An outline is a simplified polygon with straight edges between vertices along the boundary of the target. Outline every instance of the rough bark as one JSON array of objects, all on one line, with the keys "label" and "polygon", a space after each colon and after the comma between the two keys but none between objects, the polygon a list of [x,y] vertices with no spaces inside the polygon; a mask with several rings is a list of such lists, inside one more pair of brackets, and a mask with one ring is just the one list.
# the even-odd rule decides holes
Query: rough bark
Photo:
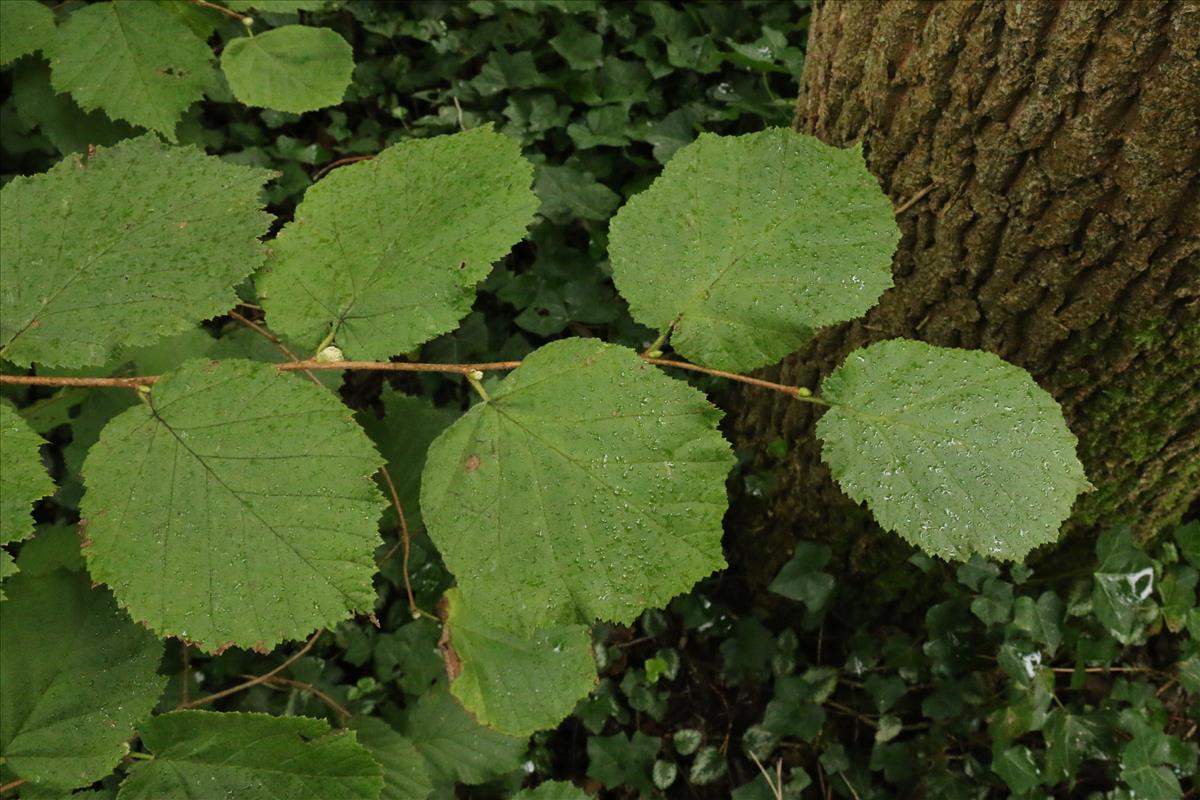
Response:
[{"label": "rough bark", "polygon": [[[892,265],[896,285],[864,319],[821,332],[808,346],[765,375],[773,380],[813,387],[855,347],[903,335],[939,345],[986,349],[1026,369],[1061,403],[1095,492],[1079,498],[1067,533],[1128,520],[1144,537],[1179,519],[1200,490],[1200,3],[1191,1],[933,2],[847,0],[816,5],[795,127],[835,145],[862,140],[868,164],[898,208],[914,195],[929,192],[898,216],[903,235]],[[813,406],[745,389],[733,398],[735,436],[775,472],[779,491],[759,508],[740,508],[747,535],[733,544],[751,570],[774,571],[796,536],[835,542],[854,566],[874,572],[902,550],[835,487],[820,460]],[[792,446],[785,459],[766,456],[765,444],[782,435]]]}]

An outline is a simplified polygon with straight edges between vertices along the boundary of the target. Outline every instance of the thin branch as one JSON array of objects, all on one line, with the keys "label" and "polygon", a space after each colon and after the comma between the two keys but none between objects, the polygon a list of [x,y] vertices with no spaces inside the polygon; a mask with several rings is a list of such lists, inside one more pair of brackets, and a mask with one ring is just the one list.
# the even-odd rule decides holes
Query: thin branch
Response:
[{"label": "thin branch", "polygon": [[697,372],[727,379],[787,394],[798,400],[821,405],[831,405],[818,397],[811,396],[811,392],[803,387],[790,386],[763,380],[735,373],[703,367],[686,362],[650,357],[646,355],[642,355],[643,360],[658,366],[677,368]]},{"label": "thin branch", "polygon": [[[460,375],[471,380],[477,372],[513,370],[521,366],[522,361],[506,361],[460,364],[397,362],[342,361],[327,362],[308,359],[272,365],[277,370],[283,372],[329,370],[443,373]],[[657,366],[687,370],[779,392],[801,401],[819,405],[830,405],[827,401],[812,395],[811,390],[803,387],[785,385],[731,372],[704,367],[681,361],[651,357],[643,354],[641,359]],[[51,386],[108,387],[135,389],[140,386],[151,385],[157,382],[161,376],[140,376],[120,378],[83,378],[73,377],[0,375],[0,384]]]},{"label": "thin branch", "polygon": [[[286,358],[293,362],[297,362],[301,360],[276,336],[255,322],[242,315],[235,310],[230,310],[229,316],[264,338],[277,348]],[[311,382],[322,387],[320,380],[309,370],[303,370]]]},{"label": "thin branch", "polygon": [[0,787],[0,795],[4,794],[26,783],[25,779],[17,779],[1,786]]},{"label": "thin branch", "polygon": [[181,709],[198,707],[232,695],[267,681],[293,664],[309,652],[315,645],[317,641],[324,631],[323,627],[317,630],[300,650],[291,656],[282,663],[268,672],[245,682],[229,688],[187,703],[181,703],[177,708]]},{"label": "thin branch", "polygon": [[456,374],[467,376],[476,371],[498,371],[515,369],[521,365],[521,361],[490,362],[474,364],[454,364],[399,362],[369,362],[351,361],[323,362],[312,359],[286,364],[278,364],[274,367],[281,371],[293,371],[309,369],[320,370],[339,369],[361,371],[430,372]]},{"label": "thin branch", "polygon": [[[432,617],[417,606],[411,583],[409,569],[410,547],[411,543],[410,532],[398,493],[386,465],[379,468],[390,493],[391,499],[399,520],[400,536],[400,541],[397,546],[402,547],[402,576],[411,615],[415,619],[421,616]],[[377,566],[381,567],[396,553],[396,547],[392,547],[379,562]]]},{"label": "thin branch", "polygon": [[249,18],[243,15],[225,7],[205,0],[191,0],[192,3],[201,7],[216,11],[246,24]]},{"label": "thin branch", "polygon": [[936,185],[931,183],[919,191],[895,209],[893,213],[897,216],[906,211],[930,193]]},{"label": "thin branch", "polygon": [[359,155],[340,158],[325,165],[320,168],[312,174],[311,180],[315,181],[334,169],[340,166],[365,160],[369,160],[375,157],[372,153],[369,155]]},{"label": "thin branch", "polygon": [[[270,686],[286,686],[308,691],[323,702],[345,720],[353,716],[352,712],[346,709],[317,687],[309,683],[275,676],[267,679],[265,683]],[[243,675],[242,677],[250,678],[254,676]]]},{"label": "thin branch", "polygon": [[49,376],[26,376],[0,375],[0,384],[41,386],[104,388],[123,388],[135,390],[142,386],[150,385],[158,381],[159,376],[139,376],[123,378],[93,378]]},{"label": "thin branch", "polygon": [[181,659],[182,663],[181,678],[181,704],[187,704],[190,700],[190,681],[191,677],[190,664],[190,646],[187,642],[181,641]]}]

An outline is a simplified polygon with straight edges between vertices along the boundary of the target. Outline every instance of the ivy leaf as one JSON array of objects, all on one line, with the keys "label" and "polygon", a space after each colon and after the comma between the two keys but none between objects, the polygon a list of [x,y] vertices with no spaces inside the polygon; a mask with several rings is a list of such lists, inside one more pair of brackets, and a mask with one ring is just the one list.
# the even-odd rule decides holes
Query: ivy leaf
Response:
[{"label": "ivy leaf", "polygon": [[562,224],[574,217],[593,220],[607,220],[620,203],[621,197],[597,180],[589,173],[570,166],[542,165],[537,166],[535,189],[542,202],[539,212],[542,216]]},{"label": "ivy leaf", "polygon": [[380,800],[424,800],[434,789],[425,759],[412,742],[399,734],[387,723],[376,717],[357,715],[352,720],[350,726],[355,732],[359,743],[365,747],[382,767],[384,785]]},{"label": "ivy leaf", "polygon": [[638,322],[661,331],[671,329],[674,349],[696,363],[725,370],[746,371],[777,361],[806,342],[812,329],[861,316],[891,284],[891,256],[900,235],[889,202],[865,166],[859,149],[841,150],[787,130],[773,129],[734,138],[705,134],[676,153],[652,187],[634,197],[613,217],[609,250],[614,280]]},{"label": "ivy leaf", "polygon": [[268,650],[283,639],[298,638],[374,605],[373,553],[379,542],[377,524],[383,500],[370,478],[382,460],[336,396],[293,375],[281,375],[268,365],[247,361],[210,362],[192,359],[156,383],[147,401],[122,413],[106,426],[83,466],[87,489],[81,508],[89,541],[84,551],[93,577],[111,586],[123,606],[158,633],[188,639],[207,652],[233,645]]},{"label": "ivy leaf", "polygon": [[33,532],[32,503],[54,492],[55,487],[42,462],[39,447],[46,442],[32,430],[7,400],[0,400],[0,545],[26,539]]},{"label": "ivy leaf", "polygon": [[768,591],[803,603],[811,614],[816,614],[824,608],[834,588],[834,576],[823,570],[833,556],[829,546],[802,541],[797,543],[793,556],[783,567],[768,587]]},{"label": "ivy leaf", "polygon": [[997,754],[992,763],[992,770],[1002,778],[1014,794],[1023,795],[1040,784],[1040,769],[1028,747],[1021,745],[1013,745]]},{"label": "ivy leaf", "polygon": [[331,330],[348,359],[382,359],[407,351],[453,328],[471,309],[475,286],[524,234],[538,203],[531,189],[532,166],[521,157],[518,145],[488,126],[453,135],[400,142],[369,161],[340,168],[309,189],[294,218],[272,244],[273,254],[258,285],[272,328],[313,350]]},{"label": "ivy leaf", "polygon": [[[0,278],[0,355],[16,364],[74,367],[103,364],[118,347],[144,345],[195,326],[196,321],[220,314],[238,301],[234,288],[263,261],[263,248],[258,239],[268,228],[269,216],[261,211],[259,192],[270,172],[230,164],[192,148],[168,148],[150,134],[87,155],[71,155],[43,175],[15,178],[0,191]],[[77,13],[105,7],[98,3]]]},{"label": "ivy leaf", "polygon": [[222,713],[187,709],[156,716],[138,729],[142,742],[155,758],[134,763],[119,792],[119,800],[157,800],[168,797],[236,797],[240,800],[277,800],[288,797],[334,797],[346,800],[377,800],[383,787],[382,769],[350,731],[331,731],[327,721],[304,717],[280,717],[256,713]]},{"label": "ivy leaf", "polygon": [[659,607],[723,565],[721,520],[727,504],[724,482],[733,461],[729,446],[715,429],[720,414],[697,389],[663,375],[629,349],[589,339],[565,339],[540,348],[493,390],[490,401],[476,405],[433,443],[423,475],[421,500],[427,527],[469,604],[490,624],[527,635],[542,627],[601,619],[629,624],[647,607]]},{"label": "ivy leaf", "polygon": [[654,761],[661,746],[661,740],[636,730],[631,738],[622,733],[604,737],[592,736],[587,741],[588,765],[587,775],[597,780],[607,788],[612,789],[627,785],[638,789],[646,795],[654,793],[650,778]]},{"label": "ivy leaf", "polygon": [[37,0],[7,0],[4,5],[4,17],[3,24],[0,28],[0,65],[6,65],[23,56],[45,49],[55,35],[55,23],[53,11]]},{"label": "ivy leaf", "polygon": [[6,582],[7,595],[0,613],[0,686],[0,755],[6,767],[26,781],[52,789],[65,790],[85,786],[109,774],[127,750],[125,743],[138,723],[150,714],[166,682],[156,672],[163,650],[162,643],[148,631],[132,623],[103,588],[92,589],[86,574],[57,570],[41,576],[18,574]]},{"label": "ivy leaf", "polygon": [[286,25],[261,34],[237,38],[227,44],[222,54],[221,65],[234,96],[245,105],[293,113],[302,113],[341,103],[354,69],[353,50],[343,37],[332,29],[297,25]]},{"label": "ivy leaf", "polygon": [[1052,783],[1075,780],[1081,763],[1087,758],[1105,758],[1106,740],[1112,739],[1112,732],[1116,726],[1116,719],[1112,715],[1102,712],[1086,714],[1073,714],[1061,708],[1055,708],[1047,717],[1042,731],[1046,742],[1046,761],[1045,778]]},{"label": "ivy leaf", "polygon": [[85,111],[101,109],[113,119],[121,119],[159,132],[175,142],[175,127],[182,113],[214,85],[211,49],[181,21],[157,4],[131,0],[115,0],[86,6],[72,12],[51,45],[52,82],[56,92],[68,92]]},{"label": "ivy leaf", "polygon": [[528,637],[515,635],[490,625],[465,604],[460,590],[452,589],[446,593],[448,642],[456,658],[450,659],[451,691],[480,722],[501,732],[516,736],[528,736],[537,731],[552,728],[570,714],[578,701],[587,696],[596,684],[596,667],[592,654],[591,639],[586,628],[580,625],[566,625],[540,630]]},{"label": "ivy leaf", "polygon": [[1129,529],[1122,527],[1103,532],[1097,540],[1096,551],[1099,563],[1094,573],[1092,604],[1097,619],[1115,639],[1123,644],[1134,644],[1143,637],[1145,627],[1152,622],[1157,613],[1153,598],[1155,583],[1154,563],[1143,551],[1136,547]]},{"label": "ivy leaf", "polygon": [[508,736],[482,726],[444,689],[436,689],[421,696],[407,720],[403,731],[426,759],[435,781],[480,784],[518,768],[527,747],[527,739]]},{"label": "ivy leaf", "polygon": [[823,382],[821,394],[833,407],[818,421],[817,434],[824,441],[822,454],[842,489],[856,501],[866,501],[880,524],[931,555],[964,561],[973,553],[996,559],[1020,560],[1036,546],[1055,541],[1078,493],[1090,487],[1075,453],[1076,439],[1066,425],[1056,402],[1023,370],[985,352],[935,347],[915,341],[898,339],[881,342],[855,352]]}]

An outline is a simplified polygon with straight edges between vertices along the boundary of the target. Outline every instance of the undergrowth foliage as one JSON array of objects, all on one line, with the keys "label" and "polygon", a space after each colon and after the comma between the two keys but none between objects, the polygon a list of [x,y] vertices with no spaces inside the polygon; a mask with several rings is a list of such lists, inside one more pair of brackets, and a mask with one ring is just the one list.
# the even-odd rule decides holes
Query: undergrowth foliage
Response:
[{"label": "undergrowth foliage", "polygon": [[[63,793],[105,777],[140,739],[119,796],[424,797],[436,776],[474,782],[473,764],[563,720],[598,684],[590,627],[633,622],[726,565],[720,545],[733,452],[718,429],[720,411],[682,376],[695,371],[735,380],[796,350],[815,329],[861,316],[891,284],[891,257],[899,236],[890,205],[856,150],[838,150],[781,128],[730,138],[707,134],[676,151],[660,177],[616,213],[608,246],[614,281],[636,321],[657,333],[639,349],[580,335],[548,342],[517,363],[420,363],[419,348],[460,325],[493,265],[524,238],[539,207],[534,168],[515,141],[487,124],[450,135],[401,142],[319,179],[275,236],[260,197],[274,173],[173,144],[178,118],[218,78],[201,29],[156,4],[118,0],[78,8],[58,29],[48,7],[23,1],[5,22],[2,61],[41,51],[49,57],[51,83],[81,106],[154,131],[67,157],[44,174],[13,179],[0,192],[0,350],[8,382],[112,387],[95,436],[64,453],[83,480],[54,485],[39,457],[40,436],[7,401],[0,401],[3,483],[1,545],[31,536],[33,503],[56,492],[79,500],[83,563],[68,532],[30,541],[15,560],[5,551],[0,751],[6,780]],[[1024,371],[990,355],[893,339],[855,352],[819,387],[762,386],[826,408],[818,430],[833,477],[886,527],[935,557],[1017,559],[1053,539],[1086,480],[1058,406]],[[406,513],[419,516],[456,581],[437,609],[410,608],[423,624],[439,626],[450,688],[423,694],[403,731],[356,717],[341,731],[309,717],[156,708],[165,682],[155,671],[169,637],[211,654],[237,648],[266,652],[375,610],[380,518],[394,515],[409,562]],[[295,113],[338,103],[353,67],[349,46],[333,31],[287,26],[229,43],[219,61],[231,92],[245,104]],[[416,398],[385,394],[385,421],[356,418],[330,376],[359,371],[458,373],[475,389],[479,401],[458,419]],[[197,326],[251,302],[264,313],[260,342],[214,340]],[[396,485],[384,464],[403,464],[420,482]],[[290,361],[268,364],[274,346]],[[126,49],[99,45],[126,36]],[[255,3],[228,3],[235,15]]]}]

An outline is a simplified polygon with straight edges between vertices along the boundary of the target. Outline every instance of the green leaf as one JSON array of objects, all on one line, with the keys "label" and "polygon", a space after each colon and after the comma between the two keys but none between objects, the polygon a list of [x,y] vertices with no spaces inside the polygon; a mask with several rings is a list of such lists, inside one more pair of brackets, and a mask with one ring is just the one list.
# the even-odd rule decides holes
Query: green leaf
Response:
[{"label": "green leaf", "polygon": [[574,217],[593,220],[607,220],[620,203],[620,196],[594,178],[591,174],[569,166],[543,165],[537,167],[535,189],[542,202],[539,212],[542,216],[560,223],[565,222]]},{"label": "green leaf", "polygon": [[226,5],[231,9],[244,12],[253,9],[281,14],[302,11],[316,11],[340,0],[226,0]]},{"label": "green leaf", "polygon": [[122,122],[114,122],[100,111],[85,112],[66,94],[55,93],[50,82],[50,68],[44,61],[31,59],[19,63],[13,73],[13,96],[17,112],[23,121],[38,128],[62,154],[85,152],[89,145],[109,146],[134,135],[134,128]]},{"label": "green leaf", "polygon": [[460,590],[452,589],[445,593],[448,605],[445,636],[457,659],[451,661],[451,691],[481,723],[512,736],[528,736],[536,731],[556,727],[596,685],[596,670],[588,629],[581,625],[565,625],[540,630],[528,637],[515,635],[490,625],[465,603]]},{"label": "green leaf", "polygon": [[295,216],[272,244],[273,254],[258,284],[272,329],[314,350],[331,330],[348,359],[382,359],[405,352],[453,328],[470,311],[475,286],[524,234],[538,202],[531,189],[532,168],[513,141],[485,126],[454,135],[400,142],[373,159],[336,170],[309,189]]},{"label": "green leaf", "polygon": [[[270,217],[262,212],[258,193],[269,172],[229,164],[191,148],[168,148],[150,134],[85,156],[71,155],[43,175],[15,178],[0,191],[0,227],[3,257],[0,266],[0,356],[21,365],[82,366],[104,364],[118,347],[143,345],[193,327],[197,321],[222,313],[238,301],[234,288],[262,262],[264,252],[258,237],[266,231]],[[93,4],[79,13],[104,6]]]},{"label": "green leaf", "polygon": [[45,575],[61,569],[79,573],[85,569],[85,561],[81,551],[78,525],[74,524],[61,523],[49,526],[40,526],[32,539],[23,544],[17,563],[23,574],[31,577]]},{"label": "green leaf", "polygon": [[1039,769],[1029,748],[1022,745],[1015,745],[1004,750],[993,759],[992,768],[1005,782],[1013,793],[1019,795],[1029,791],[1039,785],[1040,781]]},{"label": "green leaf", "polygon": [[[68,92],[85,111],[100,109],[113,119],[120,119],[161,132],[171,141],[175,141],[175,126],[183,112],[215,84],[209,46],[176,17],[157,4],[135,0],[114,0],[74,9],[51,46],[52,81],[56,92]],[[180,186],[179,196],[191,194]]]},{"label": "green leaf", "polygon": [[8,598],[3,587],[3,582],[12,576],[18,574],[20,570],[13,557],[7,550],[0,549],[0,602]]},{"label": "green leaf", "polygon": [[403,737],[384,721],[376,717],[358,715],[351,720],[350,727],[355,731],[358,742],[367,749],[376,761],[382,766],[384,785],[380,800],[423,800],[432,792],[433,786],[426,761],[411,741]]},{"label": "green leaf", "polygon": [[823,610],[834,588],[834,576],[822,570],[830,560],[832,552],[828,546],[799,541],[796,546],[793,556],[782,568],[767,590],[804,604],[811,615]]},{"label": "green leaf", "polygon": [[148,631],[132,623],[104,589],[92,589],[86,574],[58,570],[42,576],[16,575],[5,583],[8,598],[0,608],[0,686],[0,760],[24,780],[49,788],[65,790],[85,786],[109,774],[127,750],[125,742],[155,705],[166,681],[155,673],[164,650],[161,642]]},{"label": "green leaf", "polygon": [[25,539],[33,532],[32,506],[35,501],[54,492],[55,486],[41,460],[40,447],[46,442],[31,429],[7,400],[0,400],[0,545]]},{"label": "green leaf", "polygon": [[518,768],[527,747],[527,739],[508,736],[482,726],[445,690],[438,689],[422,695],[408,718],[403,731],[426,759],[435,780],[473,784],[480,784]]},{"label": "green leaf", "polygon": [[1156,581],[1153,561],[1134,544],[1129,528],[1118,528],[1103,532],[1097,540],[1096,549],[1099,563],[1093,576],[1092,606],[1098,620],[1119,643],[1134,644],[1143,637],[1145,628],[1157,614],[1152,597]]},{"label": "green leaf", "polygon": [[728,445],[715,429],[720,414],[700,392],[659,372],[629,349],[589,339],[566,339],[541,347],[492,391],[490,401],[475,405],[431,446],[422,481],[422,504],[428,529],[469,604],[494,626],[528,634],[543,626],[602,619],[629,624],[647,607],[659,607],[723,565],[721,520],[727,503],[724,481],[733,461]]},{"label": "green leaf", "polygon": [[1103,744],[1116,726],[1116,719],[1112,715],[1092,714],[1073,714],[1062,708],[1056,708],[1047,716],[1043,729],[1046,745],[1046,757],[1045,780],[1049,783],[1076,780],[1080,763],[1089,758],[1105,758]]},{"label": "green leaf", "polygon": [[652,793],[651,774],[654,762],[661,745],[659,738],[649,736],[636,730],[631,738],[622,733],[604,737],[592,736],[587,741],[588,766],[587,775],[597,780],[607,788],[612,789],[628,785],[648,795]]},{"label": "green leaf", "polygon": [[87,487],[80,513],[88,521],[85,553],[94,579],[110,584],[122,605],[156,632],[186,639],[209,652],[231,645],[266,650],[374,606],[374,551],[380,542],[376,524],[384,501],[369,477],[382,461],[341,402],[326,390],[257,362],[192,360],[160,379],[146,402],[124,412],[107,425],[83,466]]},{"label": "green leaf", "polygon": [[1181,555],[1194,567],[1200,570],[1200,520],[1193,520],[1175,529],[1175,538],[1179,546]]},{"label": "green leaf", "polygon": [[532,789],[524,789],[512,796],[512,800],[590,800],[590,796],[574,785],[564,781],[547,781]]},{"label": "green leaf", "polygon": [[[410,530],[415,531],[422,529],[424,525],[419,503],[420,479],[430,444],[460,415],[456,410],[434,407],[427,399],[400,394],[385,385],[380,398],[385,413],[381,420],[369,412],[360,412],[356,417],[386,459],[388,472],[394,484]],[[385,520],[385,528],[395,529],[399,522],[394,516],[394,511],[389,507]],[[387,487],[381,476],[379,480],[381,490],[387,491]]]},{"label": "green leaf", "polygon": [[159,714],[138,729],[143,743],[154,759],[135,762],[118,795],[119,800],[159,800],[163,798],[235,797],[239,800],[273,800],[296,797],[333,797],[349,800],[377,800],[383,787],[382,769],[350,731],[331,731],[327,721],[303,717],[280,717],[255,713],[224,713],[192,710]]},{"label": "green leaf", "polygon": [[234,96],[246,105],[293,113],[302,113],[341,103],[354,69],[353,50],[341,35],[329,28],[286,25],[255,36],[238,37],[226,45],[221,58],[221,65]]},{"label": "green leaf", "polygon": [[570,19],[564,26],[560,33],[549,40],[550,46],[561,55],[571,68],[577,70],[589,70],[599,68],[603,63],[603,37],[586,30],[582,25]]},{"label": "green leaf", "polygon": [[822,454],[842,489],[856,501],[866,501],[880,524],[931,555],[963,561],[973,553],[996,559],[1020,560],[1036,546],[1055,541],[1078,493],[1090,487],[1075,453],[1076,439],[1063,420],[1059,405],[1022,370],[986,352],[934,347],[917,341],[899,339],[881,342],[851,353],[843,364],[825,379],[820,393],[833,407],[818,421],[817,434],[824,441]]},{"label": "green leaf", "polygon": [[891,256],[900,235],[888,200],[866,168],[859,149],[840,150],[781,128],[733,138],[706,134],[677,152],[652,186],[629,201],[613,218],[609,250],[615,282],[638,322],[661,331],[671,328],[674,349],[694,362],[719,369],[745,371],[777,361],[803,344],[815,328],[861,316],[891,284]]},{"label": "green leaf", "polygon": [[4,14],[3,23],[0,27],[0,65],[6,65],[21,57],[46,48],[55,35],[55,26],[54,15],[50,8],[37,0],[7,0],[4,4]]}]

